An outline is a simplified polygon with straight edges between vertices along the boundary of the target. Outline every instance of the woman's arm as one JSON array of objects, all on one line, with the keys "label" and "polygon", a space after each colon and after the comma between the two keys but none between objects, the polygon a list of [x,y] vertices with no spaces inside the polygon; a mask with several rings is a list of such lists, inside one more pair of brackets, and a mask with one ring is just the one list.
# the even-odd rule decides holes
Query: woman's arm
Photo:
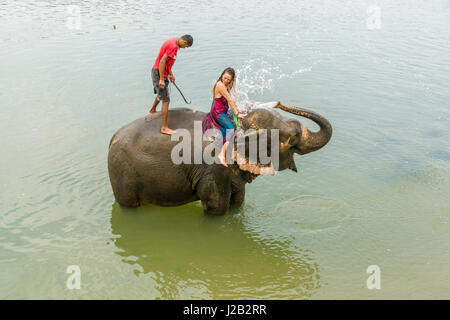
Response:
[{"label": "woman's arm", "polygon": [[217,84],[218,93],[225,97],[233,111],[237,116],[239,113],[237,107],[235,103],[232,99],[226,87],[223,83],[219,82]]}]

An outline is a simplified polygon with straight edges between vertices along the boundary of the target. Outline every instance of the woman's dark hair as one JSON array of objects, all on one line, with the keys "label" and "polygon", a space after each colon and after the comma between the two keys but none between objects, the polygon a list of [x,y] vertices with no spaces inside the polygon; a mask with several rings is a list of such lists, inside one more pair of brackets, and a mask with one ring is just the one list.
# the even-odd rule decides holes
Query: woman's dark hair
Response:
[{"label": "woman's dark hair", "polygon": [[191,35],[185,34],[187,35],[183,35],[181,38],[186,41],[189,47],[191,47],[193,43],[193,37]]},{"label": "woman's dark hair", "polygon": [[227,67],[222,73],[219,77],[214,86],[212,90],[214,96],[215,88],[218,82],[222,80],[223,75],[226,73],[228,73],[232,78],[229,89],[228,91],[229,91],[233,88],[234,84],[235,76],[235,71],[233,68],[229,67]]}]

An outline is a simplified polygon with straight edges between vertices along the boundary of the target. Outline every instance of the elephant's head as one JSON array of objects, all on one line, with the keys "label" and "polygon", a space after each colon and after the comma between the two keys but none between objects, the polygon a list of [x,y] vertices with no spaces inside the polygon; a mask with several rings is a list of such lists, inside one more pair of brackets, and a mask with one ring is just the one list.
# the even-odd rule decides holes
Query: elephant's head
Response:
[{"label": "elephant's head", "polygon": [[[253,133],[247,133],[244,137],[255,135],[259,138],[261,129],[267,129],[267,143],[268,153],[270,153],[271,143],[277,143],[279,151],[278,166],[278,171],[289,169],[298,172],[294,160],[294,153],[303,155],[321,148],[328,143],[332,135],[332,127],[328,120],[314,112],[301,108],[282,104],[279,102],[272,108],[277,108],[290,113],[310,119],[319,125],[320,130],[316,132],[312,132],[304,125],[296,119],[289,119],[282,117],[279,113],[269,109],[263,108],[258,108],[251,111],[243,118],[239,120],[244,131],[248,131],[248,129],[254,129]],[[273,173],[266,166],[260,165],[239,164],[240,170],[245,170],[255,174],[268,173]],[[271,141],[271,131],[278,128],[278,141]],[[248,156],[248,148],[246,148],[246,159]]]}]

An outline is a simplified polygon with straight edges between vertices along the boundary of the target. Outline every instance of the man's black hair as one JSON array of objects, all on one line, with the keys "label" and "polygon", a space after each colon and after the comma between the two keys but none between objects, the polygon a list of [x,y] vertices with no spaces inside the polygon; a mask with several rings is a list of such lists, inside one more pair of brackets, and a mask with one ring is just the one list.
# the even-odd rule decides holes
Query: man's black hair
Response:
[{"label": "man's black hair", "polygon": [[187,35],[183,35],[181,38],[186,41],[189,47],[192,46],[193,42],[193,37],[191,35],[185,34]]}]

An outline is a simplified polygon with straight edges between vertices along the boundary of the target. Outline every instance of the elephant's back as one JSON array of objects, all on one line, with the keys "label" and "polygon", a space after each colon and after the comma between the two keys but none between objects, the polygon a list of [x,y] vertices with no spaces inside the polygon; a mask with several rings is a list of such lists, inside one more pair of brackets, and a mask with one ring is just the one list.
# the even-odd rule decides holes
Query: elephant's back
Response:
[{"label": "elephant's back", "polygon": [[[134,151],[140,151],[148,153],[158,152],[168,147],[172,147],[180,141],[172,141],[171,136],[160,132],[162,121],[160,111],[155,114],[140,118],[133,121],[119,129],[113,136],[110,143],[110,147],[115,144],[119,145],[123,148],[130,148]],[[198,125],[201,129],[201,122],[207,113],[186,108],[175,108],[168,111],[168,126],[172,129],[187,129],[192,136],[194,129],[194,123],[198,120]]]}]

